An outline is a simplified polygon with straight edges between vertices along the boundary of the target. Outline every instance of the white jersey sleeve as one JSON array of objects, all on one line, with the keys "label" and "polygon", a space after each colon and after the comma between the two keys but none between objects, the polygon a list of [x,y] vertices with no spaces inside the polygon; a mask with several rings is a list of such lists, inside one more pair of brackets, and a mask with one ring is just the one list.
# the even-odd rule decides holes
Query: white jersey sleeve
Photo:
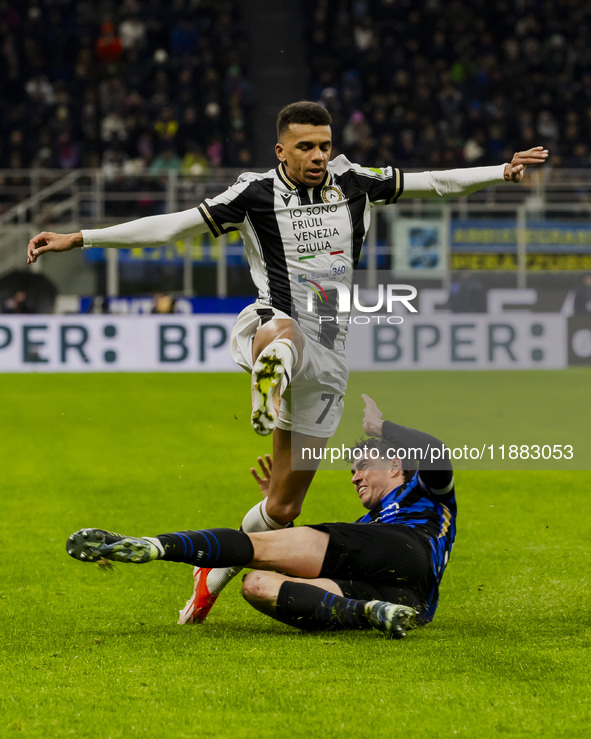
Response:
[{"label": "white jersey sleeve", "polygon": [[153,247],[185,239],[194,235],[206,232],[209,229],[197,207],[174,213],[147,217],[100,229],[86,229],[82,231],[84,248],[95,247]]},{"label": "white jersey sleeve", "polygon": [[504,172],[505,164],[492,166],[476,167],[439,171],[430,171],[418,173],[405,173],[404,180],[404,190],[400,196],[401,199],[418,198],[425,198],[458,197],[468,195],[488,186],[502,184],[504,180]]}]

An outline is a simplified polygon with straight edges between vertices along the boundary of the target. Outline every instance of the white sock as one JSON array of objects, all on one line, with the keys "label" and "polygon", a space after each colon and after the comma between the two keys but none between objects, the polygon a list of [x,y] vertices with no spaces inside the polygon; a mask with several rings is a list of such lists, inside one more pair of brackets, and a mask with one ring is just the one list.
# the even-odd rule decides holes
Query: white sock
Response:
[{"label": "white sock", "polygon": [[242,521],[242,530],[247,533],[256,533],[281,529],[285,526],[278,523],[271,518],[266,510],[267,498],[264,499],[247,512]]},{"label": "white sock", "polygon": [[[266,506],[267,498],[266,498],[248,511],[243,520],[242,525],[242,530],[247,533],[256,533],[281,529],[285,527],[271,519],[266,511]],[[217,594],[244,568],[240,567],[233,567],[231,568],[220,568],[212,569],[207,578],[207,586],[210,593]]]}]

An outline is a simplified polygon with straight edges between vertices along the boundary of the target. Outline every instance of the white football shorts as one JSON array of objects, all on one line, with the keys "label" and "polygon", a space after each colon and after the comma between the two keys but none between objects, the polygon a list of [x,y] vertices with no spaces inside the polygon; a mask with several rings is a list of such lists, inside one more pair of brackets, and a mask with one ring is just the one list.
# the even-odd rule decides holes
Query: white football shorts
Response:
[{"label": "white football shorts", "polygon": [[[282,429],[320,438],[330,438],[338,427],[343,409],[343,402],[348,380],[348,371],[345,355],[333,349],[329,349],[307,337],[300,369],[296,376],[292,378],[290,386],[283,396],[277,426]],[[231,351],[233,360],[250,373],[253,367],[252,348],[255,333],[262,324],[264,318],[256,311],[265,311],[267,318],[272,313],[270,317],[291,320],[290,316],[280,311],[258,303],[254,303],[243,310],[239,315],[231,335]]]}]

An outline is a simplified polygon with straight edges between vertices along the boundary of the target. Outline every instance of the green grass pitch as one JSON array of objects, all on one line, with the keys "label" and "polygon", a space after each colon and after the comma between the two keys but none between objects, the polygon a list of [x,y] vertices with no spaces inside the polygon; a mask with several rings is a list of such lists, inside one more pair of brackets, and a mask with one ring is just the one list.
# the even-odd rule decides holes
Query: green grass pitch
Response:
[{"label": "green grass pitch", "polygon": [[[247,470],[258,455],[270,450],[270,441],[256,437],[249,429],[248,378],[241,375],[0,375],[2,419],[0,518],[0,736],[54,737],[79,736],[252,737],[303,736],[524,737],[591,736],[589,580],[591,529],[591,477],[589,471],[460,471],[457,475],[459,510],[457,543],[442,585],[440,605],[433,623],[400,642],[386,641],[377,631],[305,635],[257,614],[239,597],[239,577],[226,590],[204,626],[176,626],[177,613],[191,592],[191,567],[164,562],[138,567],[117,564],[110,570],[73,561],[65,553],[66,536],[85,525],[142,535],[203,526],[238,526],[244,512],[260,498]],[[319,473],[308,496],[300,523],[353,519],[362,513],[345,470]],[[414,411],[403,389],[416,380],[406,373],[395,373],[397,405],[386,414],[409,424]],[[465,372],[438,375],[448,400],[466,389]],[[565,387],[585,386],[588,399],[589,373],[568,371]],[[435,418],[433,432],[444,436],[444,418]],[[349,405],[360,419],[361,402],[353,398]],[[544,373],[525,373],[534,385]],[[373,374],[359,388],[375,388]]]}]

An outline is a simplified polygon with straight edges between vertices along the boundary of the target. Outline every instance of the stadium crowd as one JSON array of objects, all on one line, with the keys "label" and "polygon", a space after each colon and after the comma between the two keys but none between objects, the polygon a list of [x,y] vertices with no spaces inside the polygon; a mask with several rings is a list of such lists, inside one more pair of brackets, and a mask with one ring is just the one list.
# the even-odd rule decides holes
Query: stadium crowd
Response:
[{"label": "stadium crowd", "polygon": [[[307,25],[304,39],[309,66],[309,97],[324,104],[333,115],[336,150],[363,164],[394,162],[406,168],[486,164],[509,160],[513,152],[542,142],[552,150],[554,166],[591,166],[591,50],[585,37],[591,21],[591,5],[583,0],[496,0],[303,0],[303,13]],[[0,0],[0,168],[43,167],[102,167],[112,173],[147,168],[156,175],[171,168],[193,173],[220,166],[247,169],[258,164],[253,157],[252,111],[256,81],[248,78],[248,40],[241,21],[242,7],[231,0],[124,0],[120,3],[94,3],[90,0]]]},{"label": "stadium crowd", "polygon": [[366,164],[394,162],[399,166],[445,168],[464,164],[477,165],[509,161],[514,151],[542,143],[552,150],[553,167],[591,167],[591,49],[587,39],[591,16],[591,4],[582,0],[495,0],[306,0],[312,99],[322,102],[333,114],[335,143],[351,160]]},{"label": "stadium crowd", "polygon": [[245,75],[246,46],[236,3],[226,0],[125,0],[119,3],[97,3],[90,0],[25,0],[19,3],[0,0],[0,168],[53,167],[57,168],[100,167],[133,172],[148,167],[155,175],[172,168],[196,173],[217,166],[247,167],[252,164],[249,117],[254,98],[253,87]]}]

